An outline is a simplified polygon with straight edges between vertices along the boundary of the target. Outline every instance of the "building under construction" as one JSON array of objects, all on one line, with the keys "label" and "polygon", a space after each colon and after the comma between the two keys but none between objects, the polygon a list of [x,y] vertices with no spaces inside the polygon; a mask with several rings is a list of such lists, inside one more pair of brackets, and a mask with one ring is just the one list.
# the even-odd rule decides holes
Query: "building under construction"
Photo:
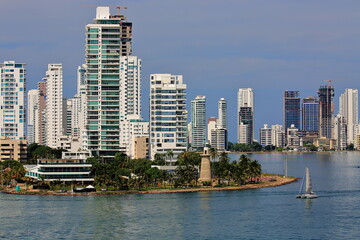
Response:
[{"label": "building under construction", "polygon": [[334,104],[333,100],[334,96],[334,88],[330,84],[326,86],[320,86],[319,91],[318,89],[319,103],[319,133],[320,137],[332,138],[333,120],[334,108]]}]

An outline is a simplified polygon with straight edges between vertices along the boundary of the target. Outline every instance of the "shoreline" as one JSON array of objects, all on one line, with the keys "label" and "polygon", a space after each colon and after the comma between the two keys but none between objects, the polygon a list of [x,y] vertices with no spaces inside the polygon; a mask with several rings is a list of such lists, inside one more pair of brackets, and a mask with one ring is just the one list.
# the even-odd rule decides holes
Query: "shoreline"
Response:
[{"label": "shoreline", "polygon": [[118,195],[141,194],[155,194],[178,193],[206,192],[215,191],[232,191],[250,189],[254,189],[281,186],[295,182],[299,179],[295,177],[283,177],[278,175],[274,175],[270,177],[276,179],[275,181],[267,181],[255,184],[248,184],[239,186],[219,187],[201,187],[197,188],[177,189],[159,189],[139,191],[135,190],[125,191],[105,191],[85,193],[70,193],[72,192],[62,193],[54,191],[26,191],[4,190],[0,191],[6,194],[25,195],[44,195],[67,196],[85,196],[114,195]]},{"label": "shoreline", "polygon": [[355,151],[347,150],[343,150],[341,151],[271,151],[265,152],[267,151],[261,151],[245,152],[227,151],[224,152],[229,153],[243,154],[254,153],[262,153],[266,154],[277,153],[285,154],[290,153],[337,153],[346,152],[344,153],[351,152],[355,152],[360,153],[360,151],[353,150]]}]

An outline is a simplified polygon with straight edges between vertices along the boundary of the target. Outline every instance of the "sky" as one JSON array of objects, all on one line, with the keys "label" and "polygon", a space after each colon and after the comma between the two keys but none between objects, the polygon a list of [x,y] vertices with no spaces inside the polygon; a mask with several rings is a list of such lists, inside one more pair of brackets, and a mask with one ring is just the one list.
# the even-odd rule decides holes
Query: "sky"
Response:
[{"label": "sky", "polygon": [[[95,15],[95,7],[83,7],[87,5],[112,6],[125,6],[129,9],[121,11],[133,24],[133,55],[142,58],[142,116],[148,121],[149,75],[153,73],[182,74],[187,85],[188,108],[190,112],[190,101],[200,94],[207,97],[207,117],[217,116],[217,101],[224,96],[228,104],[228,116],[229,140],[235,142],[237,137],[237,128],[236,97],[239,88],[253,88],[255,93],[255,132],[257,137],[259,128],[266,124],[282,124],[282,97],[285,90],[300,90],[300,97],[316,96],[318,87],[328,84],[323,80],[335,79],[332,83],[335,89],[335,103],[337,107],[338,98],[345,88],[360,88],[360,0],[305,0],[301,1],[275,0],[127,0],[120,1],[105,0],[2,0],[0,11],[1,32],[0,37],[0,62],[13,60],[27,64],[27,90],[36,88],[36,83],[44,77],[48,63],[63,63],[64,97],[71,98],[76,92],[76,68],[85,62],[85,25],[92,22]],[[335,115],[339,111],[336,106]]]}]

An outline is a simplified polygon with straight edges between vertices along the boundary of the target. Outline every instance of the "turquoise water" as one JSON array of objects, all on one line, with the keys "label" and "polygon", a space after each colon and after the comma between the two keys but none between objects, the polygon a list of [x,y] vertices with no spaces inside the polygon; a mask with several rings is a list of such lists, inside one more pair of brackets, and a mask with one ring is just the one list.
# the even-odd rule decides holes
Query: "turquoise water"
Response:
[{"label": "turquoise water", "polygon": [[[21,196],[0,194],[0,238],[9,239],[356,239],[360,237],[359,225],[360,221],[360,167],[360,153],[300,153],[296,154],[287,154],[288,164],[288,175],[302,177],[306,166],[310,168],[314,190],[320,197],[312,200],[296,199],[295,196],[300,186],[300,182],[278,187],[237,191],[199,193],[102,196]],[[283,173],[285,154],[249,154],[251,158],[259,160],[262,164],[264,172]],[[238,155],[232,153],[232,159],[237,159]]]}]

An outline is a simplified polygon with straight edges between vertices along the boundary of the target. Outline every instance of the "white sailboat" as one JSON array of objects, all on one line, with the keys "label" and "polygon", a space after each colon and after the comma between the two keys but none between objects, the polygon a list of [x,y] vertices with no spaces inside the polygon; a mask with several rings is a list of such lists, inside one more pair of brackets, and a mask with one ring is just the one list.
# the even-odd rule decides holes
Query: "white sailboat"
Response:
[{"label": "white sailboat", "polygon": [[309,199],[315,198],[319,197],[315,194],[314,193],[312,189],[312,185],[311,181],[310,172],[308,168],[306,168],[305,183],[305,192],[303,192],[304,179],[302,182],[301,187],[299,193],[296,197],[298,198]]}]

